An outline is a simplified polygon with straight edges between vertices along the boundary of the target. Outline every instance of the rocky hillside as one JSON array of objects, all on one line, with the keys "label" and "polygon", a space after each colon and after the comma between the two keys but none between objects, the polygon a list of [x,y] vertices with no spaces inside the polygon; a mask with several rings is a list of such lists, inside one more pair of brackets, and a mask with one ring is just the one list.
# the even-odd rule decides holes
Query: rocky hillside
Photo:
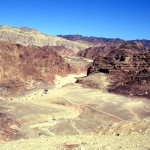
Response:
[{"label": "rocky hillside", "polygon": [[64,59],[53,51],[52,48],[48,47],[29,46],[25,47],[20,45],[21,44],[13,44],[9,42],[4,42],[0,41],[0,85],[1,95],[3,90],[8,92],[13,90],[16,92],[18,88],[18,90],[29,89],[34,87],[35,86],[39,86],[46,83],[46,84],[51,83],[52,83],[54,79],[56,74],[59,75],[64,76],[70,73],[72,71],[71,70],[70,66],[66,63],[65,63]]},{"label": "rocky hillside", "polygon": [[91,47],[84,50],[78,52],[77,56],[85,58],[93,59],[97,56],[102,55],[106,53],[108,52],[106,51],[110,51],[108,50],[115,48],[116,44],[102,44],[101,46],[95,47]]},{"label": "rocky hillside", "polygon": [[132,40],[135,41],[140,42],[146,47],[150,48],[150,40]]},{"label": "rocky hillside", "polygon": [[[119,38],[110,38],[96,37],[92,36],[88,37],[89,36],[75,35],[58,35],[58,36],[71,41],[76,41],[80,42],[79,41],[83,43],[87,43],[92,44],[98,46],[100,46],[102,44],[117,44],[127,41]],[[150,48],[150,40],[131,40],[135,42],[140,42],[146,47]],[[131,42],[130,40],[129,42]]]},{"label": "rocky hillside", "polygon": [[113,46],[101,53],[96,56],[93,63],[89,69],[88,70],[88,75],[91,74],[100,72],[103,73],[109,74],[112,79],[112,84],[109,89],[109,91],[118,93],[123,94],[141,96],[149,97],[150,99],[150,88],[149,90],[150,84],[150,54],[149,52],[141,43],[137,42],[124,42],[124,43]]},{"label": "rocky hillside", "polygon": [[[134,41],[127,41],[129,42],[124,42],[117,44],[103,44],[97,47],[91,47],[81,51],[79,51],[77,55],[80,57],[88,58],[93,59],[98,56],[103,56],[107,54],[109,52],[114,50],[119,49],[123,47],[122,45],[125,45],[123,46],[128,45],[126,46],[128,50],[128,48],[129,44],[131,48],[134,51],[142,52],[140,51],[148,52],[150,49],[143,46],[144,45],[140,42]],[[132,47],[131,45],[132,43]]]},{"label": "rocky hillside", "polygon": [[89,47],[89,45],[81,43],[69,41],[65,39],[56,36],[48,35],[44,34],[34,29],[32,29],[25,27],[18,28],[14,27],[6,26],[0,26],[0,40],[13,42],[14,43],[20,44],[26,46],[30,45],[43,46],[63,46],[68,49],[76,52],[80,50],[82,50]]},{"label": "rocky hillside", "polygon": [[[76,52],[72,50],[67,48],[64,46],[51,46],[51,50],[52,48],[53,50],[54,51],[58,54],[62,56],[75,56],[76,54]],[[48,45],[48,47],[49,47],[49,46]]]}]

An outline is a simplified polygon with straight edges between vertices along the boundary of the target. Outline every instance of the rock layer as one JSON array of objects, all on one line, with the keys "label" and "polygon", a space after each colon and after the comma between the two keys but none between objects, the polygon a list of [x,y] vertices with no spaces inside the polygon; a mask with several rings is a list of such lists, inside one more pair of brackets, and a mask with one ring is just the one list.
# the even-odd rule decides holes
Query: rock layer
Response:
[{"label": "rock layer", "polygon": [[[103,44],[97,47],[91,47],[81,51],[79,51],[77,55],[80,57],[88,58],[93,59],[97,57],[98,56],[104,56],[111,51],[118,49],[118,50],[121,49],[126,49],[126,50],[130,49],[135,52],[137,51],[138,52],[149,52],[149,49],[143,46],[141,42],[136,42],[130,41],[132,42],[125,42],[117,44]],[[129,46],[131,47],[128,47]]]},{"label": "rock layer", "polygon": [[0,26],[0,40],[7,41],[19,44],[26,46],[32,45],[41,46],[62,46],[68,49],[69,50],[73,50],[71,51],[77,52],[86,48],[89,47],[87,44],[75,42],[69,41],[65,39],[55,36],[44,34],[34,29],[32,29],[25,27],[18,28],[14,27],[6,26]]},{"label": "rock layer", "polygon": [[150,54],[149,52],[141,43],[137,42],[123,42],[125,43],[121,44],[109,47],[110,48],[105,50],[101,53],[97,53],[98,57],[95,57],[94,61],[91,67],[88,68],[88,74],[99,73],[99,72],[109,74],[112,79],[112,85],[110,86],[109,91],[118,93],[122,94],[126,94],[142,96],[150,97],[150,88],[149,90],[150,84]]}]

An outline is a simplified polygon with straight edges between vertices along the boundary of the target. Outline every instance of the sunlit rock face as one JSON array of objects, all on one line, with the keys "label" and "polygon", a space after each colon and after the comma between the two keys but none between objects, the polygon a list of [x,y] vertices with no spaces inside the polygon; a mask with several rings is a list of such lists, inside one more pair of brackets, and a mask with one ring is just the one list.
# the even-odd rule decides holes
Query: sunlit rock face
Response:
[{"label": "sunlit rock face", "polygon": [[7,26],[0,26],[0,40],[14,42],[12,43],[17,43],[26,46],[30,45],[43,46],[62,46],[68,49],[73,51],[74,52],[79,52],[77,51],[82,50],[89,47],[90,45],[82,43],[74,42],[69,41],[60,37],[44,34],[34,29],[32,29],[25,27],[18,28]]},{"label": "sunlit rock face", "polygon": [[145,48],[141,43],[137,42],[124,42],[124,43],[111,46],[105,50],[100,53],[100,50],[97,54],[92,65],[88,69],[88,76],[89,74],[98,73],[102,73],[109,74],[112,79],[113,83],[109,90],[113,92],[117,92],[117,93],[134,95],[150,97],[150,60],[150,56],[149,49]]},{"label": "sunlit rock face", "polygon": [[25,47],[19,44],[13,44],[9,42],[4,42],[0,41],[0,86],[1,90],[5,88],[8,92],[11,90],[17,91],[20,90],[33,88],[35,86],[39,86],[45,84],[49,84],[53,82],[55,78],[55,75],[65,76],[72,72],[70,65],[65,62],[63,58],[53,51],[51,47],[47,47],[29,46]]}]

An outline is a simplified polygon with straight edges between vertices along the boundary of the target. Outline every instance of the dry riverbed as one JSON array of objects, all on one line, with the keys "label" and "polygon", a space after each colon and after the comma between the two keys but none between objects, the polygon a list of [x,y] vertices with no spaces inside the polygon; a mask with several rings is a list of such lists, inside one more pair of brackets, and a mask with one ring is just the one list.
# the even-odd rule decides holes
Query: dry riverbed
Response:
[{"label": "dry riverbed", "polygon": [[[5,99],[1,97],[1,107],[0,111],[1,117],[1,127],[0,131],[1,135],[1,141],[18,140],[16,141],[8,142],[0,144],[1,149],[40,149],[46,150],[49,149],[82,149],[80,150],[89,149],[115,149],[113,150],[122,149],[131,149],[148,150],[150,146],[148,142],[150,138],[149,133],[149,125],[150,101],[146,99],[132,98],[109,93],[104,89],[108,84],[107,78],[105,78],[103,74],[101,74],[102,90],[86,88],[79,84],[74,83],[79,75],[75,76],[69,76],[66,78],[56,77],[56,88],[45,91],[45,89],[40,89],[26,92],[23,96],[12,98],[12,97]],[[133,130],[133,126],[140,123],[133,123],[126,124],[126,121],[138,120],[142,120],[147,118],[148,122],[141,124]],[[120,123],[119,125],[113,126],[116,123]],[[118,129],[119,133],[116,132]]]}]

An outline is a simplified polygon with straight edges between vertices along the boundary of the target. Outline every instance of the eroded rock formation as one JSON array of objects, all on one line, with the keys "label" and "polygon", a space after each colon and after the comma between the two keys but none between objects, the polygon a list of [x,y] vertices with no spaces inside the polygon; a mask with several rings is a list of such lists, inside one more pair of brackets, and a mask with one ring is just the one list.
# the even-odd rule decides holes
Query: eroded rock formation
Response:
[{"label": "eroded rock formation", "polygon": [[[147,52],[149,51],[149,49],[143,46],[141,42],[131,41],[129,42],[125,42],[117,44],[103,44],[97,47],[91,47],[81,51],[79,51],[77,55],[80,57],[88,58],[93,59],[97,57],[98,56],[104,56],[111,51],[118,49],[119,51],[119,49],[123,49],[123,48],[127,50],[129,49],[135,51],[140,51],[138,52],[142,51]],[[129,45],[130,47],[130,48],[128,47]]]},{"label": "eroded rock formation", "polygon": [[112,79],[112,84],[109,89],[109,91],[119,93],[121,94],[134,95],[149,97],[150,99],[150,58],[150,54],[148,49],[144,47],[141,43],[137,42],[124,42],[124,43],[109,47],[109,49],[105,50],[101,53],[98,52],[91,67],[88,68],[88,74],[99,73],[99,72],[109,74]]},{"label": "eroded rock formation", "polygon": [[17,89],[21,91],[25,89],[31,88],[35,86],[39,86],[43,84],[47,84],[52,83],[54,79],[56,74],[61,76],[65,76],[71,72],[71,68],[70,65],[65,62],[64,59],[53,51],[52,48],[48,47],[29,46],[25,47],[20,45],[21,44],[14,44],[7,42],[2,42],[1,40],[0,45],[0,90],[4,91],[4,89],[8,91],[13,90],[17,91]]}]

